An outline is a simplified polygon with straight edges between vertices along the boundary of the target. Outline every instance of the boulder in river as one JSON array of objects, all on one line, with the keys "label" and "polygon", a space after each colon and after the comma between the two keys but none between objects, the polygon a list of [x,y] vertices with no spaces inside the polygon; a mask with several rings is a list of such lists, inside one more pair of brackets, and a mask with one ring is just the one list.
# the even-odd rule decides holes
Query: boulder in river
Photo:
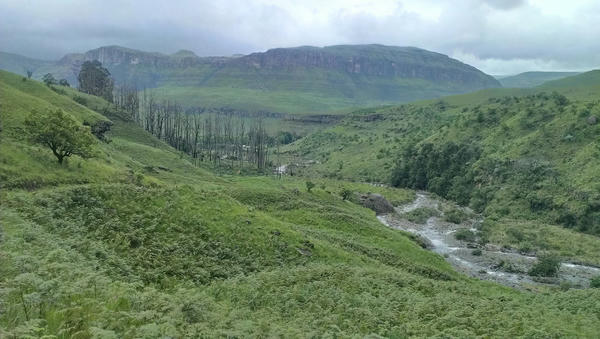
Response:
[{"label": "boulder in river", "polygon": [[366,194],[359,194],[359,203],[363,206],[372,210],[376,212],[376,214],[382,214],[394,212],[394,208],[392,204],[388,201],[382,195],[374,193],[370,193]]}]

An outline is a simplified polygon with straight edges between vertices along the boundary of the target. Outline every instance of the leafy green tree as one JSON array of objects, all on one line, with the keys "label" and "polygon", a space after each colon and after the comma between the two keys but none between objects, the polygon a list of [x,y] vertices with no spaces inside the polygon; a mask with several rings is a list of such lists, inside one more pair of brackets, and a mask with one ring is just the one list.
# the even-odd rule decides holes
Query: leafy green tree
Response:
[{"label": "leafy green tree", "polygon": [[87,61],[82,64],[80,72],[78,76],[79,86],[79,91],[101,97],[112,103],[113,101],[113,91],[114,83],[110,73],[99,61],[95,60],[93,61]]},{"label": "leafy green tree", "polygon": [[53,75],[50,73],[46,73],[42,78],[43,82],[48,86],[53,85],[55,85],[57,82]]},{"label": "leafy green tree", "polygon": [[46,146],[50,148],[57,159],[59,164],[63,164],[63,159],[72,155],[78,155],[84,158],[88,158],[93,156],[93,146],[95,142],[94,138],[89,129],[81,125],[70,116],[59,109],[54,111],[48,110],[42,113],[36,111],[32,112],[25,122],[26,130],[32,141]]},{"label": "leafy green tree", "polygon": [[61,79],[58,84],[62,86],[70,87],[70,86],[69,82],[65,79]]}]

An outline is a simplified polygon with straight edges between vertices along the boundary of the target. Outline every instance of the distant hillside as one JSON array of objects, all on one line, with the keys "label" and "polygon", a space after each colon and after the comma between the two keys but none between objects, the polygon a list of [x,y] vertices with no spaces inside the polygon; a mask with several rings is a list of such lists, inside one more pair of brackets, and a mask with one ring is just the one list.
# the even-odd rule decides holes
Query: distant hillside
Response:
[{"label": "distant hillside", "polygon": [[577,72],[526,72],[515,75],[504,77],[497,77],[499,81],[503,87],[512,88],[528,88],[538,86],[546,82],[571,76],[578,74]]},{"label": "distant hillside", "polygon": [[[444,55],[412,47],[399,47],[376,45],[343,45],[320,48],[314,47],[280,48],[238,57],[199,57],[189,51],[181,51],[171,55],[145,52],[116,46],[101,47],[82,54],[70,54],[55,63],[52,72],[58,78],[65,78],[76,84],[76,75],[83,61],[97,59],[109,69],[118,83],[136,84],[140,88],[156,88],[157,95],[174,99],[187,106],[224,107],[247,111],[264,111],[290,113],[330,112],[358,106],[405,102],[467,92],[485,88],[501,87],[500,83],[492,77],[470,66]],[[41,72],[36,72],[37,79],[42,76]]]},{"label": "distant hillside", "polygon": [[42,70],[47,67],[53,67],[55,63],[54,62],[29,58],[19,55],[10,53],[0,52],[0,69],[8,71],[14,73],[22,75],[26,75],[28,70],[38,74],[35,74],[36,78],[41,78],[39,70]]},{"label": "distant hillside", "polygon": [[[531,219],[558,224],[596,235],[600,235],[600,186],[595,178],[600,170],[600,105],[597,100],[600,89],[600,71],[593,71],[551,82],[533,89],[493,89],[462,95],[398,106],[362,110],[349,115],[336,126],[317,132],[289,146],[286,150],[310,160],[315,160],[316,164],[305,171],[311,175],[389,183],[400,158],[402,182],[412,188],[429,190],[482,211],[489,216]],[[455,165],[465,167],[459,176],[439,178],[423,169],[431,164],[418,163],[428,156],[439,160],[444,152],[455,149],[449,142],[471,148],[475,155],[472,159],[462,159]],[[457,154],[440,167],[450,173],[453,159],[461,159]]]}]

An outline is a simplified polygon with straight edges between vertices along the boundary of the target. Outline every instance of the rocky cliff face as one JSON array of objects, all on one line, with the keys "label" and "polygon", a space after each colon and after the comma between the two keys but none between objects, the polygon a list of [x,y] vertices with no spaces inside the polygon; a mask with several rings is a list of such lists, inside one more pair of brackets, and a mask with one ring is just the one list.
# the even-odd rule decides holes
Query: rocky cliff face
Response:
[{"label": "rocky cliff face", "polygon": [[[167,55],[156,53],[151,53],[134,50],[116,46],[108,46],[88,51],[84,55],[84,60],[97,60],[107,67],[125,66],[128,65],[132,66],[141,65],[155,67],[170,67],[177,66],[178,60]],[[183,59],[199,59],[197,56],[193,55]]]},{"label": "rocky cliff face", "polygon": [[91,50],[83,54],[66,55],[59,63],[69,63],[75,70],[84,60],[98,60],[109,69],[129,67],[139,67],[156,68],[158,73],[163,68],[185,68],[203,65],[210,65],[216,70],[229,67],[246,68],[252,73],[264,71],[273,72],[292,72],[299,69],[311,68],[331,70],[353,75],[373,77],[390,78],[421,79],[431,81],[453,83],[474,88],[500,87],[500,82],[471,66],[462,63],[445,55],[416,48],[375,45],[343,45],[320,48],[316,47],[278,48],[235,58],[215,58],[199,57],[190,51],[183,50],[171,55],[151,53],[115,46],[109,46]]}]

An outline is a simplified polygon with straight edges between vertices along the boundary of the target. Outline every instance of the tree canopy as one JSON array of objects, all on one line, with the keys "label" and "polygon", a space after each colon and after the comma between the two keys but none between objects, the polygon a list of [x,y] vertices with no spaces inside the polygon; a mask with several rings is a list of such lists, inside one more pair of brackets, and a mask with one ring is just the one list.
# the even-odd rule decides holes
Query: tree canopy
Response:
[{"label": "tree canopy", "polygon": [[48,73],[44,75],[42,79],[45,84],[49,86],[52,85],[56,84],[57,82],[53,75],[50,73]]},{"label": "tree canopy", "polygon": [[95,60],[93,61],[86,61],[82,64],[80,72],[78,76],[79,86],[79,91],[89,94],[101,97],[112,103],[113,101],[113,91],[114,83],[110,73],[99,61]]},{"label": "tree canopy", "polygon": [[62,110],[59,109],[54,111],[50,110],[43,112],[33,111],[25,122],[26,130],[32,141],[49,147],[57,158],[59,164],[63,164],[63,159],[72,155],[78,155],[84,158],[93,157],[93,145],[95,141],[88,128],[80,124]]}]

